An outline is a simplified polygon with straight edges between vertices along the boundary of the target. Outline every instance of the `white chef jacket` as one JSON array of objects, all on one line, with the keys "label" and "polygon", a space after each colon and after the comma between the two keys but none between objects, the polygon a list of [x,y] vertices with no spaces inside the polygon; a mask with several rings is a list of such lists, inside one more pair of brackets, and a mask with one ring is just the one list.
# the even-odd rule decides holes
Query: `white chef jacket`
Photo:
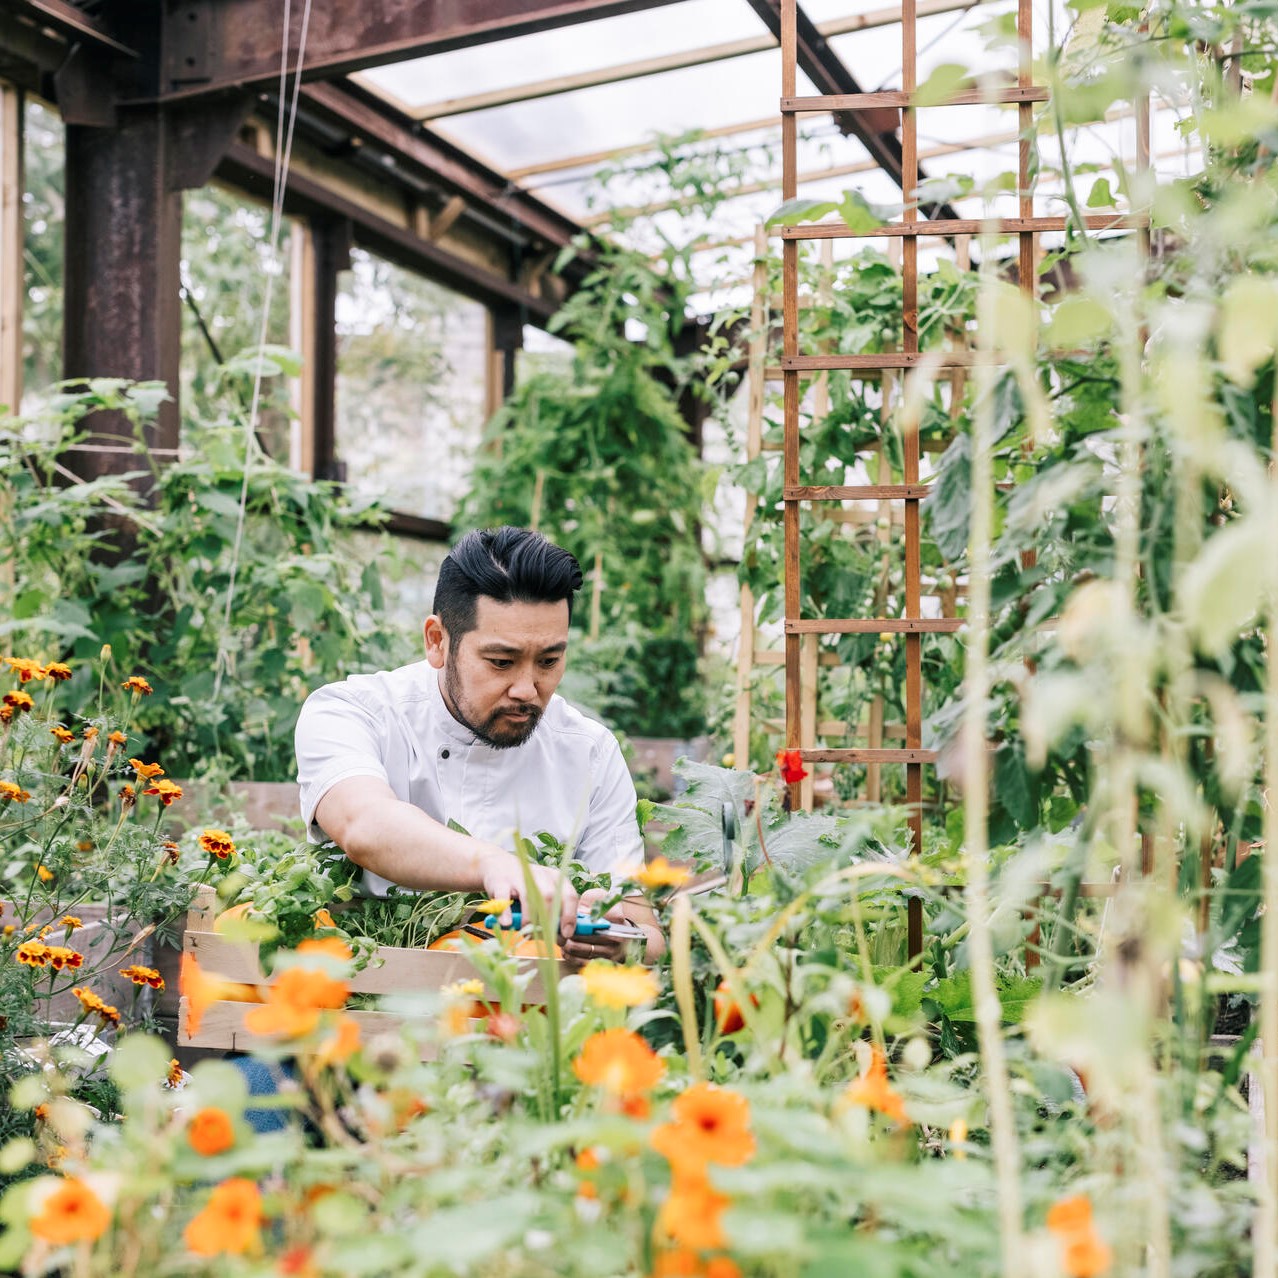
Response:
[{"label": "white chef jacket", "polygon": [[[588,718],[554,694],[532,735],[521,745],[500,750],[480,741],[448,711],[439,686],[440,672],[424,660],[395,670],[355,676],[312,692],[302,708],[295,734],[302,816],[313,841],[327,838],[315,820],[315,811],[324,794],[341,780],[365,775],[386,781],[398,798],[411,803],[442,823],[452,819],[475,836],[511,849],[515,831],[528,838],[545,831],[574,848],[573,856],[594,871],[625,875],[643,866],[642,842],[635,814],[636,792],[615,737],[606,727]],[[366,871],[366,888],[384,896],[390,881]]]}]

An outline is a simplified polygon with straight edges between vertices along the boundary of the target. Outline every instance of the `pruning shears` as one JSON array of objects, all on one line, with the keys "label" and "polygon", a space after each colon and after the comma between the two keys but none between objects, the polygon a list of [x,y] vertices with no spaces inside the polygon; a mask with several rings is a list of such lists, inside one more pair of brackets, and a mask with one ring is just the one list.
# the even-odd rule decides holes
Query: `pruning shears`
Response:
[{"label": "pruning shears", "polygon": [[[627,939],[640,939],[645,935],[641,930],[626,924],[618,924],[605,918],[595,919],[586,912],[578,912],[573,936],[578,938],[591,936],[602,933],[608,933],[615,937]],[[520,908],[512,908],[510,928],[518,931],[523,925],[522,914]],[[490,931],[496,931],[500,926],[498,914],[490,914],[484,917],[483,926]]]}]

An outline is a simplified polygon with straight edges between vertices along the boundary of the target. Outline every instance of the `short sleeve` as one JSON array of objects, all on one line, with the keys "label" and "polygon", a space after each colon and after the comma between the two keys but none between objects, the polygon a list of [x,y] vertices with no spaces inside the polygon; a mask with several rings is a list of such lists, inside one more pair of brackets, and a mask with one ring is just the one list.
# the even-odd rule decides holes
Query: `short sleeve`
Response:
[{"label": "short sleeve", "polygon": [[295,732],[295,744],[302,816],[310,839],[318,841],[327,837],[315,821],[316,808],[326,793],[340,781],[357,776],[373,777],[389,782],[385,761],[387,744],[381,717],[354,695],[346,685],[334,684],[320,689],[309,696],[300,713]]},{"label": "short sleeve", "polygon": [[642,838],[636,816],[637,794],[619,746],[609,734],[595,753],[593,781],[587,819],[578,840],[575,856],[594,872],[609,872],[616,877],[629,875],[641,868],[644,861]]}]

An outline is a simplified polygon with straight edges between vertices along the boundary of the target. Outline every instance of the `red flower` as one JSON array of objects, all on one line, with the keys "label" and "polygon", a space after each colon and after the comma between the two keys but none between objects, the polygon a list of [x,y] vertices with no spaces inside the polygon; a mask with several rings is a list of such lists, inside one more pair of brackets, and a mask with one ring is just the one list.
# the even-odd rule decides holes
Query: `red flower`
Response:
[{"label": "red flower", "polygon": [[797,783],[809,775],[804,767],[800,749],[785,749],[777,752],[776,761],[781,771],[782,779],[787,785]]}]

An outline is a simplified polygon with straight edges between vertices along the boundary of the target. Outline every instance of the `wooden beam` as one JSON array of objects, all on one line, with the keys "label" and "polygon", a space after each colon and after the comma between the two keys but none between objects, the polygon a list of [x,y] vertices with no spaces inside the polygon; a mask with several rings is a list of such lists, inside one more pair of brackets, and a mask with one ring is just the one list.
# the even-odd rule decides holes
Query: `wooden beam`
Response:
[{"label": "wooden beam", "polygon": [[[590,69],[579,73],[506,86],[485,92],[432,102],[412,110],[415,118],[425,120],[533,100],[579,90],[747,56],[776,49],[778,45],[774,35],[763,34],[645,59]],[[817,31],[825,38],[892,25],[900,22],[900,8],[893,7],[816,24]],[[925,0],[919,6],[920,16],[969,10],[991,0]]]},{"label": "wooden beam", "polygon": [[21,90],[0,81],[0,405],[17,414],[21,404],[23,360],[22,320],[24,295],[23,142],[23,100]]},{"label": "wooden beam", "polygon": [[315,287],[315,244],[311,226],[305,221],[296,221],[292,225],[290,243],[290,346],[301,355],[302,369],[301,376],[290,381],[290,401],[295,415],[291,432],[289,466],[300,474],[313,475],[315,466],[315,383],[312,371],[316,361],[317,333]]},{"label": "wooden beam", "polygon": [[[158,97],[165,99],[197,95],[234,86],[266,88],[279,82],[281,43],[286,45],[288,66],[298,65],[303,14],[310,8],[302,71],[305,79],[329,78],[356,70],[663,6],[676,0],[465,0],[332,0],[311,6],[292,5],[288,33],[282,31],[279,0],[170,0],[163,15]],[[154,25],[153,16],[136,19]]]}]

